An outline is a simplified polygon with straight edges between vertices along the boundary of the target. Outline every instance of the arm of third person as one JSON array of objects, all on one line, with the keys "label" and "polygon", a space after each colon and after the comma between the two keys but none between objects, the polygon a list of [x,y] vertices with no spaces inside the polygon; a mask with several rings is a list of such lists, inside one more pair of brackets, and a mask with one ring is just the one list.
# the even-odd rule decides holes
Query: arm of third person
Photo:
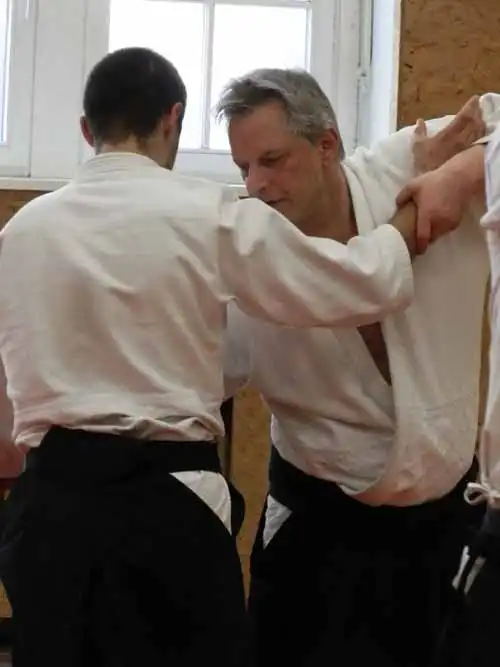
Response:
[{"label": "arm of third person", "polygon": [[417,225],[418,247],[419,252],[425,251],[429,243],[435,239],[435,231],[443,219],[455,220],[458,225],[463,218],[468,206],[475,200],[479,200],[484,206],[485,198],[485,144],[477,144],[454,156],[439,168],[413,179],[400,193],[397,200],[398,206],[402,207],[412,201],[417,205],[418,213]]}]

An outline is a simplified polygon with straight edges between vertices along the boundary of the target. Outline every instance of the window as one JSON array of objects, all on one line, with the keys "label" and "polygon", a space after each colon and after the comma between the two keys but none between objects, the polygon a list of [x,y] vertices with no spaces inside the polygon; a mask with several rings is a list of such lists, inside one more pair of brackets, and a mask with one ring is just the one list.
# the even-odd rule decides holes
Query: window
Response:
[{"label": "window", "polygon": [[[78,118],[81,112],[82,88],[88,71],[105,53],[118,48],[135,45],[151,47],[172,60],[185,80],[188,91],[188,104],[176,169],[234,184],[240,183],[240,177],[230,158],[225,128],[215,122],[212,111],[222,88],[229,79],[257,67],[267,66],[308,68],[316,77],[336,108],[345,144],[349,150],[355,146],[359,131],[358,119],[361,45],[370,27],[363,10],[370,0],[70,0],[0,0],[0,34],[10,35],[12,48],[5,47],[0,36],[0,64],[4,53],[10,54],[10,67],[2,69],[15,74],[16,44],[27,45],[18,62],[35,62],[33,85],[15,85],[15,77],[0,89],[13,98],[20,87],[26,98],[7,106],[7,135],[9,139],[9,115],[11,107],[24,111],[12,125],[12,143],[7,142],[7,149],[24,146],[23,172],[35,179],[70,179],[78,164],[90,154],[79,135]],[[0,173],[19,175],[1,153],[0,147]],[[10,28],[2,32],[2,17],[7,15],[11,9]],[[27,123],[17,137],[14,133],[27,118]],[[27,81],[24,69],[22,75],[23,84]],[[33,24],[31,34],[26,23]]]},{"label": "window", "polygon": [[109,20],[109,48],[113,50],[124,46],[139,45],[153,48],[173,61],[186,83],[188,91],[188,104],[181,145],[180,167],[192,172],[209,172],[223,180],[240,179],[227,154],[228,144],[224,127],[216,124],[211,112],[225,83],[233,77],[260,66],[295,67],[307,68],[309,59],[309,23],[311,3],[306,0],[274,0],[232,3],[225,0],[111,0]]},{"label": "window", "polygon": [[0,0],[0,176],[6,174],[18,176],[24,176],[28,174],[29,167],[30,135],[32,104],[33,59],[35,38],[35,24],[34,15],[28,2],[23,4],[12,0]]},{"label": "window", "polygon": [[[169,58],[175,63],[187,85],[189,102],[181,145],[185,150],[228,150],[228,144],[225,132],[214,123],[211,112],[225,83],[232,77],[259,66],[294,66],[303,68],[307,66],[308,17],[308,3],[303,0],[281,5],[271,4],[266,5],[230,4],[226,2],[162,0],[111,0],[109,49],[133,45],[149,46]],[[281,24],[280,33],[276,35],[275,25]]]},{"label": "window", "polygon": [[11,51],[10,47],[11,41],[11,11],[12,7],[8,0],[3,0],[0,4],[0,144],[5,144],[8,138],[7,131],[7,127],[9,92],[9,71]]}]

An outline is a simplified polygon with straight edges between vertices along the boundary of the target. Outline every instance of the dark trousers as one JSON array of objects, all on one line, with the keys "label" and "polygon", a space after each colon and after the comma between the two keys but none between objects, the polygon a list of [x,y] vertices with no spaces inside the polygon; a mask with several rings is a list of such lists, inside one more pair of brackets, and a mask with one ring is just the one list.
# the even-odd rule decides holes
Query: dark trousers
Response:
[{"label": "dark trousers", "polygon": [[306,475],[286,462],[273,449],[270,473],[270,493],[293,512],[264,549],[262,541],[263,515],[252,554],[249,607],[257,666],[264,667],[281,664],[291,667],[316,667],[323,664],[347,664],[352,667],[380,664],[388,667],[427,667],[454,596],[452,581],[457,572],[472,517],[463,499],[464,479],[446,498],[419,506],[404,508],[367,506],[345,495],[338,486]]},{"label": "dark trousers", "polygon": [[458,603],[448,622],[440,648],[432,667],[489,667],[500,663],[500,510],[489,509],[482,527],[470,548],[470,560],[460,580]]},{"label": "dark trousers", "polygon": [[247,622],[241,568],[233,536],[203,500],[168,473],[186,470],[220,470],[216,447],[211,443],[140,442],[127,438],[54,428],[28,457],[27,470],[16,483],[8,500],[0,572],[13,609],[14,629],[13,667],[81,667],[196,666],[207,663],[227,667],[239,667],[248,663]]}]

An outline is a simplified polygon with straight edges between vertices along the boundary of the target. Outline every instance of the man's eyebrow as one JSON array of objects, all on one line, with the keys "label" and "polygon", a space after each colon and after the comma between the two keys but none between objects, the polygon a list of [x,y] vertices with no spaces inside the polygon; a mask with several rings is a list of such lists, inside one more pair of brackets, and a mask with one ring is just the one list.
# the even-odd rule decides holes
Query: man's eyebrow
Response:
[{"label": "man's eyebrow", "polygon": [[264,157],[270,157],[274,155],[280,154],[284,151],[280,149],[269,149],[260,156],[261,158]]},{"label": "man's eyebrow", "polygon": [[[261,154],[258,158],[259,160],[272,157],[278,156],[285,152],[281,149],[270,149]],[[238,162],[237,160],[233,159],[234,164],[240,169],[244,169],[248,167],[248,162],[242,163]]]}]

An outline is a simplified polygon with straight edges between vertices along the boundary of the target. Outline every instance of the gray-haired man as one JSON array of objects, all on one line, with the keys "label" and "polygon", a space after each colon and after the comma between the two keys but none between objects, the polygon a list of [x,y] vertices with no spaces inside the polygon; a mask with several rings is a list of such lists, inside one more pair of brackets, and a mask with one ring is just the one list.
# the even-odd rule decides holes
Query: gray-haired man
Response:
[{"label": "gray-haired man", "polygon": [[[462,148],[472,145],[484,132],[483,118],[490,127],[500,118],[500,96],[487,95],[470,103],[454,120],[450,117],[418,125],[417,142],[427,169],[447,163],[422,179],[465,221],[457,231],[434,245],[414,266],[417,293],[407,311],[388,316],[383,323],[359,328],[299,330],[255,322],[234,308],[229,321],[227,378],[228,395],[249,380],[257,387],[272,411],[270,489],[252,555],[250,605],[259,667],[281,664],[296,667],[347,661],[353,667],[379,662],[385,666],[420,667],[427,663],[447,610],[471,515],[461,497],[472,468],[478,421],[478,384],[483,306],[488,274],[486,247],[469,202],[484,189],[483,147],[478,146],[454,156]],[[233,159],[240,168],[250,195],[268,202],[311,236],[326,236],[346,243],[354,234],[364,234],[386,222],[394,212],[399,191],[416,175],[414,153],[415,128],[405,128],[369,150],[359,149],[346,159],[333,109],[315,80],[306,73],[286,70],[259,70],[229,84],[218,105],[218,116],[227,121]],[[411,193],[424,211],[434,206],[432,197],[419,198],[418,186]]]}]

